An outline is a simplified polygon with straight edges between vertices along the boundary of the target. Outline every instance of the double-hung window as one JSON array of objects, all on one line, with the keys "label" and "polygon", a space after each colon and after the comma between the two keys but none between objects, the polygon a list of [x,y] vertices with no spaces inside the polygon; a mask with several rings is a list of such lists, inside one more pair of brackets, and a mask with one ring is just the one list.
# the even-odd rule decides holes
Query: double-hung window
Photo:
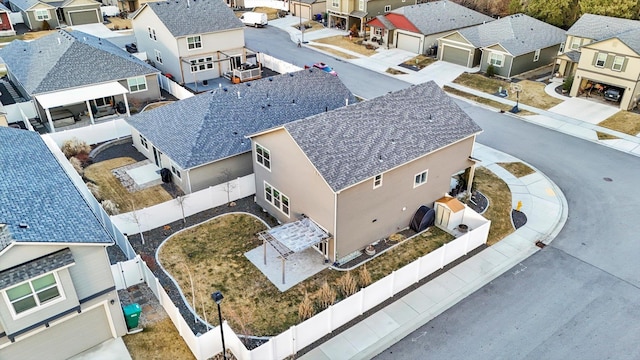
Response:
[{"label": "double-hung window", "polygon": [[192,74],[193,73],[213,69],[213,57],[206,57],[202,58],[194,59],[190,60],[190,62],[191,66],[190,66]]},{"label": "double-hung window", "polygon": [[424,184],[427,182],[428,178],[428,170],[426,170],[424,171],[419,173],[414,176],[414,188]]},{"label": "double-hung window", "polygon": [[62,297],[58,282],[57,276],[53,273],[35,278],[6,290],[7,297],[16,315],[32,309],[44,306],[48,303]]},{"label": "double-hung window", "polygon": [[605,66],[607,55],[606,53],[598,53],[597,56],[595,64],[596,67],[600,67],[601,68]]},{"label": "double-hung window", "polygon": [[139,77],[131,78],[127,79],[128,86],[131,93],[139,92],[147,90],[147,86],[146,79],[143,75]]},{"label": "double-hung window", "polygon": [[373,189],[375,189],[381,186],[382,186],[383,175],[381,174],[379,174],[375,176],[373,182]]},{"label": "double-hung window", "polygon": [[503,54],[491,52],[489,56],[489,63],[494,66],[497,67],[502,67],[503,65],[504,56]]},{"label": "double-hung window", "polygon": [[270,151],[267,149],[258,144],[256,144],[256,161],[267,169],[271,171],[271,166]]},{"label": "double-hung window", "polygon": [[162,58],[161,52],[159,50],[155,49],[154,48],[156,62],[160,63],[161,64],[163,63]]},{"label": "double-hung window", "polygon": [[265,197],[266,201],[270,203],[281,211],[288,216],[290,215],[290,202],[288,196],[284,195],[278,190],[266,182],[264,184],[265,193]]},{"label": "double-hung window", "polygon": [[147,140],[144,136],[140,135],[139,134],[141,145],[145,147],[145,149],[148,149],[148,144]]},{"label": "double-hung window", "polygon": [[201,36],[197,35],[198,36],[187,37],[187,41],[188,49],[190,50],[202,48],[202,45]]},{"label": "double-hung window", "polygon": [[534,56],[533,61],[536,62],[539,60],[540,54],[540,49],[537,49],[534,54]]},{"label": "double-hung window", "polygon": [[35,11],[35,16],[37,21],[42,21],[49,20],[50,18],[49,11],[45,9],[38,9],[36,10]]},{"label": "double-hung window", "polygon": [[580,38],[573,38],[571,43],[570,48],[572,50],[578,50],[580,48],[581,42]]},{"label": "double-hung window", "polygon": [[358,10],[360,11],[364,11],[365,0],[359,0],[358,5]]},{"label": "double-hung window", "polygon": [[332,7],[336,8],[340,7],[340,1],[338,0],[332,0]]},{"label": "double-hung window", "polygon": [[148,27],[148,34],[149,38],[153,40],[157,40],[156,33],[155,29]]},{"label": "double-hung window", "polygon": [[622,71],[622,69],[624,62],[625,58],[621,56],[615,56],[612,66],[612,70],[617,71]]},{"label": "double-hung window", "polygon": [[391,5],[385,5],[384,10],[385,13],[387,13],[391,11]]}]

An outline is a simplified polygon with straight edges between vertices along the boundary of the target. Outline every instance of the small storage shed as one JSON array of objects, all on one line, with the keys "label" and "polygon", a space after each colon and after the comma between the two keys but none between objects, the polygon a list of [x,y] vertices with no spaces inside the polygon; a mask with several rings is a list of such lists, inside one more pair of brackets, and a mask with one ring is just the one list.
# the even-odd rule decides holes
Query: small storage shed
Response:
[{"label": "small storage shed", "polygon": [[434,202],[435,212],[435,224],[448,229],[453,229],[462,223],[464,213],[465,205],[455,198],[450,196],[446,196],[439,199]]}]

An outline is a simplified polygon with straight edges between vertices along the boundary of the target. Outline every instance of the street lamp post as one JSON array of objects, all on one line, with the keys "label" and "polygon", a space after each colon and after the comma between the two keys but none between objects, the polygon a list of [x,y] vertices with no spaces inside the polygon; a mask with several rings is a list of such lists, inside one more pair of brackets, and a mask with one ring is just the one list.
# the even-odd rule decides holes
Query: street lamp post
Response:
[{"label": "street lamp post", "polygon": [[222,318],[221,313],[220,304],[224,298],[222,293],[219,290],[211,294],[212,299],[216,302],[218,310],[219,320],[219,325],[221,334],[222,348],[223,359],[225,360],[227,359],[226,354],[226,350],[225,346],[223,329],[222,324]]}]

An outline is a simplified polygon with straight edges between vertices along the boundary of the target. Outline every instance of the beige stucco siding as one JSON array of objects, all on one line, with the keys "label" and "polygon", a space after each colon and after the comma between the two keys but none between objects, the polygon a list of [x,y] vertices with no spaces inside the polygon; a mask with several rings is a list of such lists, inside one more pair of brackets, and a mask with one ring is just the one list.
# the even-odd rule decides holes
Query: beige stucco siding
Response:
[{"label": "beige stucco siding", "polygon": [[[271,172],[253,159],[253,166],[256,179],[256,200],[259,205],[282,222],[296,221],[301,214],[306,215],[332,234],[334,226],[334,194],[324,180],[308,160],[304,154],[286,131],[282,129],[270,133],[258,136],[253,139],[252,145],[259,144],[271,152]],[[264,192],[264,185],[265,181],[285,195],[290,199],[290,217],[286,215],[270,203],[266,202]]]},{"label": "beige stucco siding", "polygon": [[[337,259],[343,257],[397,231],[408,227],[411,219],[417,209],[422,205],[433,206],[433,202],[449,191],[452,175],[472,165],[468,158],[471,154],[475,137],[471,137],[406,164],[383,174],[382,186],[373,189],[373,177],[338,194],[337,230],[335,238],[337,245]],[[428,169],[428,179],[426,183],[414,188],[414,176]]]}]

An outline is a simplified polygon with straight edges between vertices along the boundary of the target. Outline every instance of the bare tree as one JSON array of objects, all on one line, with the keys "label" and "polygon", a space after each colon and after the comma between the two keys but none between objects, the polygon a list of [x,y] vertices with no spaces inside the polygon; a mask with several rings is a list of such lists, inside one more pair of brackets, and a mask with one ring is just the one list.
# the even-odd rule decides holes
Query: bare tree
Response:
[{"label": "bare tree", "polygon": [[223,169],[221,173],[222,175],[218,178],[220,182],[221,181],[224,182],[222,189],[222,191],[226,192],[227,194],[227,203],[230,204],[231,202],[231,193],[235,190],[236,186],[236,184],[232,183],[232,173],[230,169],[226,168],[224,169]]},{"label": "bare tree", "polygon": [[135,202],[131,199],[132,210],[130,213],[130,215],[132,219],[136,224],[141,237],[141,241],[144,246],[145,242],[143,232],[141,228],[141,220],[140,216],[137,212],[136,205],[135,207]]},{"label": "bare tree", "polygon": [[176,201],[179,205],[181,209],[182,218],[183,220],[183,224],[186,224],[186,220],[185,213],[184,204],[185,200],[186,200],[184,196],[177,196],[175,199]]}]

